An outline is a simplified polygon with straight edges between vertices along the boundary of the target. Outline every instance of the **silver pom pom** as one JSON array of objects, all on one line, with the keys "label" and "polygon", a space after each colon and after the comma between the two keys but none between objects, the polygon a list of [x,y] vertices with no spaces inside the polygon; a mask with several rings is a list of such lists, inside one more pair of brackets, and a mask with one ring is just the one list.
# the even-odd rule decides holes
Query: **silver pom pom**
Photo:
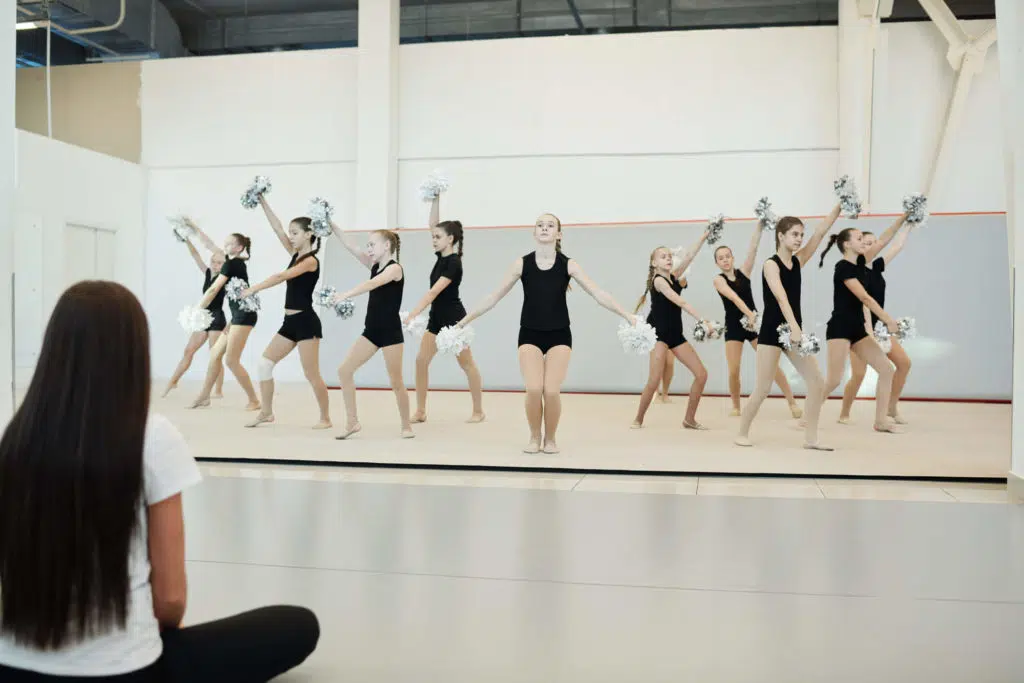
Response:
[{"label": "silver pom pom", "polygon": [[845,175],[834,182],[834,190],[839,199],[843,215],[849,218],[854,219],[858,218],[862,210],[862,204],[855,183],[848,175]]},{"label": "silver pom pom", "polygon": [[710,245],[717,243],[721,238],[724,227],[724,217],[721,213],[712,217],[709,221],[707,229],[708,233],[707,242]]},{"label": "silver pom pom", "polygon": [[908,339],[914,338],[917,334],[916,327],[916,322],[914,318],[910,317],[906,317],[896,320],[898,328],[896,334],[897,338],[902,341]]},{"label": "silver pom pom", "polygon": [[168,219],[172,226],[173,233],[176,239],[183,243],[187,241],[196,234],[195,228],[188,224],[187,220],[182,216],[175,216]]},{"label": "silver pom pom", "polygon": [[[796,351],[800,356],[805,356],[817,354],[821,349],[821,343],[816,334],[804,332],[799,340]],[[787,322],[778,326],[779,341],[782,348],[788,351],[793,350],[793,346],[790,337],[791,329]]]},{"label": "silver pom pom", "polygon": [[693,329],[692,336],[695,342],[703,342],[711,340],[715,340],[721,338],[724,333],[724,326],[720,323],[712,321],[699,321]]},{"label": "silver pom pom", "polygon": [[330,223],[334,210],[327,200],[320,197],[314,197],[310,202],[308,213],[311,219],[311,228],[314,235],[321,239],[328,237],[332,234],[332,229]]},{"label": "silver pom pom", "polygon": [[631,325],[623,321],[618,327],[618,338],[625,352],[638,355],[645,355],[650,353],[654,348],[657,342],[656,330],[650,324],[635,316],[636,324]]},{"label": "silver pom pom", "polygon": [[324,308],[333,306],[334,297],[336,296],[337,292],[335,287],[331,286],[324,286],[314,291],[314,299],[317,305]]},{"label": "silver pom pom", "polygon": [[475,336],[474,330],[470,327],[447,326],[441,329],[436,337],[436,345],[439,352],[448,355],[458,355],[470,347]]},{"label": "silver pom pom", "polygon": [[213,315],[209,310],[193,306],[187,306],[179,313],[178,318],[179,323],[185,331],[190,333],[206,331],[213,322]]},{"label": "silver pom pom", "polygon": [[904,197],[903,202],[904,211],[908,214],[907,223],[923,225],[928,218],[927,199],[923,194],[916,193]]},{"label": "silver pom pom", "polygon": [[235,301],[238,305],[239,309],[246,312],[258,312],[261,306],[258,294],[252,294],[243,298],[240,293],[249,287],[248,283],[240,278],[236,277],[230,279],[224,286],[227,298],[231,301]]},{"label": "silver pom pom", "polygon": [[270,179],[266,176],[256,176],[252,184],[246,189],[241,198],[241,202],[244,209],[254,209],[259,206],[259,200],[263,195],[268,194],[271,190],[271,184]]},{"label": "silver pom pom", "polygon": [[884,352],[887,354],[892,350],[891,335],[889,329],[882,321],[877,321],[873,330],[873,336],[875,340]]},{"label": "silver pom pom", "polygon": [[431,201],[450,188],[450,181],[440,169],[434,169],[421,184],[419,189],[421,197],[424,201]]},{"label": "silver pom pom", "polygon": [[758,332],[761,324],[761,315],[759,311],[754,311],[754,318],[752,319],[745,315],[741,320],[741,326],[745,329],[752,332]]},{"label": "silver pom pom", "polygon": [[760,227],[766,231],[774,231],[778,220],[778,216],[776,216],[772,210],[772,206],[767,197],[762,197],[757,203],[754,210],[756,216]]},{"label": "silver pom pom", "polygon": [[354,315],[356,308],[355,303],[350,299],[344,299],[339,301],[332,306],[337,316],[343,319],[349,319]]},{"label": "silver pom pom", "polygon": [[[408,321],[408,323],[403,325],[404,332],[416,337],[420,337],[425,333],[428,322],[428,315],[424,313]],[[405,320],[408,314],[407,310],[399,313],[401,320]]]}]

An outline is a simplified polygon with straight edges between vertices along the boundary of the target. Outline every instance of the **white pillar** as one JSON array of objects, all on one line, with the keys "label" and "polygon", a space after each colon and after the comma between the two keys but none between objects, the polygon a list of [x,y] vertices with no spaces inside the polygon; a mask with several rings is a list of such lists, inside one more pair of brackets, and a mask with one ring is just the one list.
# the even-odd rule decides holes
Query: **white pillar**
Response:
[{"label": "white pillar", "polygon": [[358,16],[358,101],[357,184],[355,230],[390,229],[397,225],[398,143],[398,57],[400,14],[400,0],[360,0]]},{"label": "white pillar", "polygon": [[16,5],[15,0],[0,0],[0,18],[6,16],[7,20],[0,20],[0,101],[0,138],[0,429],[6,424],[13,411],[13,325],[12,288],[14,237],[14,210],[16,173],[15,136],[15,111]]},{"label": "white pillar", "polygon": [[1024,500],[1024,86],[1020,83],[1024,75],[1024,7],[1019,0],[996,0],[998,38],[997,42],[1003,98],[1004,137],[1005,135],[1007,227],[1012,240],[1015,292],[1013,299],[1014,314],[1012,444],[1011,464],[1008,484],[1012,495]]},{"label": "white pillar", "polygon": [[874,56],[879,27],[877,19],[870,14],[865,16],[863,3],[856,0],[839,0],[838,64],[840,84],[838,121],[839,127],[839,162],[838,175],[850,175],[856,182],[863,202],[870,203],[871,140],[872,136],[872,103],[874,87]]}]

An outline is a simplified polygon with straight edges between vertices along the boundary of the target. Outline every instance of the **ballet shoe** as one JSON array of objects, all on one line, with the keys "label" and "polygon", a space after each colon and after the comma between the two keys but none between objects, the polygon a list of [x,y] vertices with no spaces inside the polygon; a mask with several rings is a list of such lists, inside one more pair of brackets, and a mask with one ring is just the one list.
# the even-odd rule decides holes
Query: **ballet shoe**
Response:
[{"label": "ballet shoe", "polygon": [[415,438],[415,434],[412,429],[410,425],[402,429],[401,434],[401,439],[410,439]]},{"label": "ballet shoe", "polygon": [[467,423],[476,424],[484,422],[486,418],[486,414],[482,413],[476,413],[472,414],[470,418],[467,421]]},{"label": "ballet shoe", "polygon": [[796,403],[789,405],[791,414],[794,419],[800,419],[803,415],[803,411]]},{"label": "ballet shoe", "polygon": [[844,425],[852,425],[853,423],[852,419],[848,416],[840,416],[837,420],[838,423]]},{"label": "ballet shoe", "polygon": [[826,452],[830,452],[836,450],[832,447],[823,445],[816,443],[804,443],[803,448],[809,450],[821,451]]},{"label": "ballet shoe", "polygon": [[643,423],[641,421],[637,420],[638,421],[634,421],[631,425],[630,428],[635,430],[644,428],[643,427]]},{"label": "ballet shoe", "polygon": [[734,440],[734,444],[743,447],[752,447],[753,443],[749,439],[748,437],[741,436],[737,436]]},{"label": "ballet shoe", "polygon": [[166,398],[173,390],[177,388],[177,384],[173,384],[167,386],[161,396],[161,398]]},{"label": "ballet shoe", "polygon": [[741,410],[738,408],[733,408],[728,416],[733,417],[740,417],[741,415]]},{"label": "ballet shoe", "polygon": [[425,413],[417,412],[411,417],[410,422],[416,424],[421,423],[425,423],[427,418]]},{"label": "ballet shoe", "polygon": [[540,439],[531,439],[529,443],[523,448],[523,452],[529,454],[535,454],[540,452],[541,448],[540,443]]},{"label": "ballet shoe", "polygon": [[323,430],[332,428],[332,422],[329,420],[322,420],[312,427],[313,430]]},{"label": "ballet shoe", "polygon": [[204,399],[196,399],[192,404],[188,406],[189,409],[193,409],[204,408],[210,407],[211,403],[209,398]]},{"label": "ballet shoe", "polygon": [[673,402],[670,396],[668,395],[659,395],[658,398],[658,402],[661,403],[665,404],[669,404]]},{"label": "ballet shoe", "polygon": [[909,422],[898,413],[890,413],[888,416],[890,420],[894,423],[900,425],[905,425]]},{"label": "ballet shoe", "polygon": [[249,412],[256,411],[260,410],[262,407],[260,401],[251,401],[246,405],[245,410]]},{"label": "ballet shoe", "polygon": [[225,398],[223,394],[224,393],[221,392],[217,393],[213,393],[210,398],[217,400]]},{"label": "ballet shoe", "polygon": [[545,441],[542,451],[546,454],[556,454],[560,453],[560,449],[554,441]]},{"label": "ballet shoe", "polygon": [[253,428],[257,427],[262,424],[273,423],[275,419],[272,414],[266,415],[260,412],[254,420],[244,426],[248,428]]},{"label": "ballet shoe", "polygon": [[688,422],[684,421],[682,426],[686,429],[701,431],[705,431],[708,429],[704,425],[698,422]]},{"label": "ballet shoe", "polygon": [[338,440],[345,440],[362,430],[361,429],[361,425],[357,422],[353,425],[346,426],[345,431],[341,434],[335,437],[337,441]]},{"label": "ballet shoe", "polygon": [[898,434],[902,432],[892,423],[885,423],[880,425],[878,424],[873,425],[874,431],[881,433],[887,433]]}]

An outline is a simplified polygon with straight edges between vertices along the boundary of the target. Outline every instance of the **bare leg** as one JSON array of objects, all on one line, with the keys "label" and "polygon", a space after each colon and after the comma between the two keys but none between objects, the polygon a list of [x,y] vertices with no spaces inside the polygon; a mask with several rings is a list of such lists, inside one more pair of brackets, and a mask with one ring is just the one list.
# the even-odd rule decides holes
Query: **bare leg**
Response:
[{"label": "bare leg", "polygon": [[571,354],[571,347],[561,345],[550,349],[544,358],[543,395],[544,399],[543,414],[545,428],[543,449],[543,453],[554,454],[559,452],[556,436],[561,414],[560,388],[566,376]]},{"label": "bare leg", "polygon": [[[260,410],[260,401],[255,391],[249,375],[241,362],[241,356],[253,328],[249,326],[233,326],[228,336],[227,349],[225,356],[225,363],[243,389],[249,399],[245,410]],[[204,387],[207,397],[212,389],[212,385]],[[216,380],[208,375],[207,381]]]},{"label": "bare leg", "polygon": [[473,412],[468,422],[473,423],[483,422],[485,418],[482,406],[482,378],[478,368],[472,355],[471,350],[468,348],[457,356],[457,362],[467,377],[471,394],[473,406]]},{"label": "bare leg", "polygon": [[[802,417],[803,412],[796,400],[791,387],[780,364],[776,372],[775,379],[775,383],[780,389],[789,404],[790,411],[794,419],[798,419]],[[756,340],[752,340],[751,344],[755,350],[758,344]]]},{"label": "bare leg", "polygon": [[436,335],[426,331],[422,337],[416,361],[415,387],[417,408],[411,419],[413,423],[420,423],[426,421],[426,408],[429,379],[429,366],[437,352],[436,341]]},{"label": "bare leg", "polygon": [[[270,423],[274,422],[273,403],[275,384],[274,379],[264,380],[260,378],[261,410],[253,420],[246,427],[255,427],[265,423]],[[279,335],[275,335],[263,353],[263,358],[276,364],[285,358],[295,347],[295,343]]]},{"label": "bare leg", "polygon": [[206,331],[195,332],[189,337],[181,359],[167,385],[161,397],[166,397],[177,385],[181,378],[191,365],[195,354],[202,346],[206,341],[209,335]]},{"label": "bare leg", "polygon": [[543,417],[544,361],[544,356],[538,347],[531,345],[524,345],[519,347],[518,352],[520,367],[525,386],[525,408],[530,434],[530,440],[527,446],[522,450],[526,453],[538,453],[542,446],[541,425]]},{"label": "bare leg", "polygon": [[889,399],[888,414],[897,424],[907,424],[898,411],[898,403],[901,396],[911,368],[911,361],[905,350],[896,339],[892,339],[892,348],[887,357],[895,364],[895,371],[892,381],[892,391]]},{"label": "bare leg", "polygon": [[889,410],[892,384],[895,371],[882,349],[872,337],[867,337],[853,345],[853,351],[878,373],[878,382],[876,392],[876,405],[874,429],[881,432],[891,432],[895,431],[887,418]]},{"label": "bare leg", "polygon": [[821,374],[817,359],[812,356],[800,356],[794,352],[787,352],[788,358],[803,379],[807,387],[805,439],[804,448],[815,450],[830,451],[834,449],[819,444],[817,430],[821,411],[825,398],[825,382]]},{"label": "bare leg", "polygon": [[364,337],[360,336],[353,344],[338,371],[346,414],[346,425],[344,430],[336,439],[343,440],[361,430],[357,415],[356,392],[353,374],[377,352],[378,348]]},{"label": "bare leg", "polygon": [[317,401],[320,413],[320,419],[313,429],[327,429],[332,426],[329,408],[329,397],[328,390],[321,374],[319,362],[319,355],[320,339],[309,339],[298,343],[298,350],[305,377],[311,386]]},{"label": "bare leg", "polygon": [[862,358],[851,350],[850,356],[851,372],[851,377],[845,386],[841,410],[838,422],[842,424],[848,424],[850,421],[850,415],[854,401],[865,377],[867,364]]},{"label": "bare leg", "polygon": [[756,348],[756,379],[755,388],[748,399],[747,405],[742,412],[739,430],[735,441],[736,445],[747,446],[753,445],[749,439],[749,432],[752,423],[769,392],[775,375],[779,365],[782,349],[778,347],[765,345]]},{"label": "bare leg", "polygon": [[410,419],[410,405],[408,392],[403,379],[402,367],[404,348],[404,343],[389,346],[382,349],[383,354],[392,389],[395,394],[401,421],[401,438],[411,438],[415,436],[412,430]]},{"label": "bare leg", "polygon": [[675,366],[675,357],[669,353],[665,354],[664,366],[662,376],[662,383],[659,398],[660,402],[665,403],[671,403],[670,393],[670,388],[674,374]]},{"label": "bare leg", "polygon": [[[740,416],[741,384],[741,377],[740,373],[743,348],[743,341],[727,341],[725,344],[725,352],[728,366],[729,378],[728,380],[730,396],[732,403],[732,411],[731,416]],[[756,350],[756,342],[754,347]]]},{"label": "bare leg", "polygon": [[696,420],[696,413],[708,376],[706,369],[695,349],[688,341],[672,350],[673,354],[690,370],[694,377],[689,390],[687,409],[683,424],[685,428],[701,430],[707,429]]},{"label": "bare leg", "polygon": [[675,363],[675,357],[668,352],[667,345],[663,342],[657,342],[654,348],[649,355],[649,377],[641,394],[639,406],[631,428],[637,429],[642,427],[644,418],[652,400],[661,383],[664,370],[667,364],[664,359],[668,357]]},{"label": "bare leg", "polygon": [[[215,381],[215,386],[211,397],[218,399],[223,398],[224,370],[222,364]],[[211,351],[217,340],[226,332],[223,331],[209,333],[208,343]]]}]

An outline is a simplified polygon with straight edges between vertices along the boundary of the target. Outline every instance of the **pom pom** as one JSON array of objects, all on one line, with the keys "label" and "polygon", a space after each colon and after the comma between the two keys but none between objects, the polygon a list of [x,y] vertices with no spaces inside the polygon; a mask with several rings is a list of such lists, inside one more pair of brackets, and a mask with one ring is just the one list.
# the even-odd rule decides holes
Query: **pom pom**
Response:
[{"label": "pom pom", "polygon": [[[417,337],[421,337],[425,333],[428,321],[428,316],[424,313],[408,321],[408,323],[403,325],[403,329],[407,333]],[[399,313],[401,320],[405,320],[408,314],[407,310]]]},{"label": "pom pom", "polygon": [[195,228],[188,224],[187,220],[182,216],[176,216],[168,219],[172,226],[173,233],[177,240],[183,243],[196,234]]},{"label": "pom pom", "polygon": [[260,309],[260,300],[258,294],[253,294],[246,297],[241,297],[241,292],[249,287],[248,283],[240,278],[236,277],[230,279],[224,286],[227,298],[231,301],[235,301],[238,305],[239,309],[246,312],[258,312]]},{"label": "pom pom", "polygon": [[721,213],[710,218],[707,228],[708,233],[707,242],[710,246],[720,241],[724,227],[724,217]]},{"label": "pom pom", "polygon": [[922,194],[916,193],[904,197],[903,202],[903,207],[908,216],[907,222],[913,224],[924,224],[928,217],[927,198]]},{"label": "pom pom", "polygon": [[448,326],[441,329],[436,337],[436,345],[439,352],[443,354],[454,355],[458,355],[470,347],[475,335],[474,329],[468,327]]},{"label": "pom pom", "polygon": [[269,193],[271,189],[271,183],[269,178],[265,176],[256,176],[253,182],[242,195],[241,202],[244,209],[255,209],[259,204],[259,199],[264,195]]},{"label": "pom pom", "polygon": [[758,332],[761,324],[761,315],[759,311],[754,311],[754,318],[752,319],[745,315],[741,320],[741,326],[746,330],[753,332]]},{"label": "pom pom", "polygon": [[834,190],[839,199],[841,207],[842,214],[847,217],[853,219],[858,218],[862,210],[862,204],[854,182],[849,176],[845,175],[834,182]]},{"label": "pom pom", "polygon": [[[821,349],[821,343],[816,334],[804,332],[797,345],[796,352],[801,356],[805,356],[817,354]],[[793,346],[790,339],[790,327],[787,323],[783,323],[777,328],[779,335],[779,341],[782,348],[788,351],[793,350]]]},{"label": "pom pom", "polygon": [[330,236],[332,232],[330,221],[334,212],[334,209],[327,200],[320,197],[314,197],[310,202],[308,213],[311,219],[311,228],[314,235],[319,238],[323,239]]},{"label": "pom pom", "polygon": [[185,331],[190,333],[206,331],[213,322],[213,315],[209,310],[193,306],[187,306],[179,313],[178,318],[179,323]]},{"label": "pom pom", "polygon": [[314,291],[314,300],[319,307],[332,307],[335,295],[337,294],[336,288],[332,286],[324,286]]},{"label": "pom pom", "polygon": [[342,319],[349,319],[354,315],[356,307],[354,302],[350,299],[346,298],[333,304],[332,307],[338,317]]},{"label": "pom pom", "polygon": [[693,329],[692,336],[695,342],[703,342],[711,340],[715,340],[721,338],[724,333],[724,326],[720,323],[712,321],[699,321]]},{"label": "pom pom", "polygon": [[910,317],[905,317],[897,320],[897,326],[898,328],[896,334],[897,338],[902,341],[908,339],[914,338],[917,334],[916,327],[916,322],[914,318]]},{"label": "pom pom", "polygon": [[766,231],[774,231],[779,218],[774,213],[767,197],[762,197],[757,203],[754,210],[756,216],[760,227]]},{"label": "pom pom", "polygon": [[656,332],[652,326],[638,317],[634,317],[637,324],[631,325],[625,322],[620,323],[618,330],[618,337],[625,352],[638,355],[645,355],[650,353],[654,348],[657,342]]},{"label": "pom pom", "polygon": [[891,351],[892,347],[890,331],[882,321],[877,321],[873,330],[873,336],[875,340],[884,352],[887,354]]},{"label": "pom pom", "polygon": [[421,184],[419,189],[421,197],[424,201],[431,201],[450,188],[450,181],[440,169],[434,169]]}]

